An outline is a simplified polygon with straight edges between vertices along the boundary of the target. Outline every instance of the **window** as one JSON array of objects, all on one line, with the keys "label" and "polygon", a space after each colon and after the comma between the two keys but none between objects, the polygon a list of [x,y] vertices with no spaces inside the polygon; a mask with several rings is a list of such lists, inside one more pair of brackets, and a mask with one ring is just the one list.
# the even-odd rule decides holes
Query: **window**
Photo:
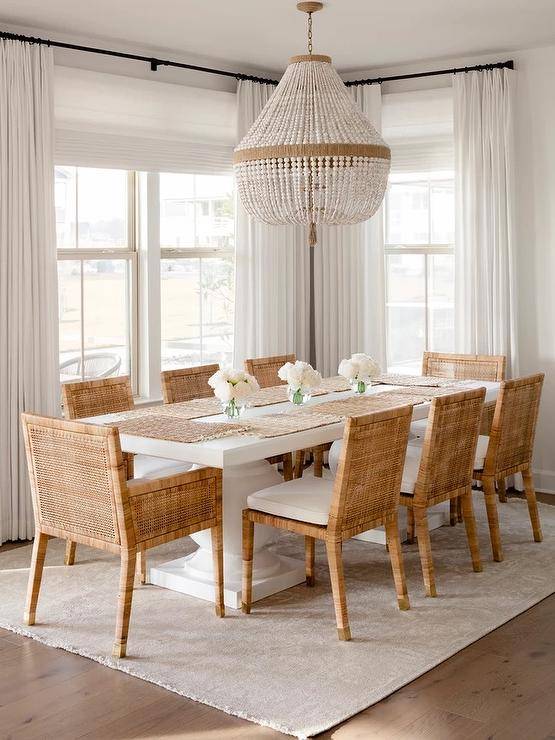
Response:
[{"label": "window", "polygon": [[134,232],[134,174],[125,171],[62,166],[55,166],[55,202],[58,257],[60,368],[61,381],[88,379],[135,373],[132,336],[134,331],[132,300],[136,260]]},{"label": "window", "polygon": [[453,173],[444,171],[439,173],[396,173],[391,175],[385,202],[386,316],[388,369],[395,372],[420,373],[423,350],[454,351],[454,190]]},{"label": "window", "polygon": [[174,174],[162,173],[160,177],[161,309],[161,368],[167,369],[214,362],[231,363],[233,343],[234,217],[234,188],[232,176]]}]

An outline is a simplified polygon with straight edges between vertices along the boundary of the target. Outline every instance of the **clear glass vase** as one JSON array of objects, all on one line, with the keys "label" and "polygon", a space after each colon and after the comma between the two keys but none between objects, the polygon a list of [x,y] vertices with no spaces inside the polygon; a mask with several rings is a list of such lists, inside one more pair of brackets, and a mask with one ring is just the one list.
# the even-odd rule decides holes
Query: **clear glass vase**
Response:
[{"label": "clear glass vase", "polygon": [[293,388],[290,386],[288,386],[287,394],[290,401],[295,405],[299,406],[305,404],[310,400],[311,396],[311,391],[306,389],[300,388]]},{"label": "clear glass vase", "polygon": [[356,379],[351,381],[351,387],[355,395],[362,395],[366,393],[367,387],[367,383],[361,380]]},{"label": "clear glass vase", "polygon": [[229,419],[238,419],[242,415],[245,410],[246,406],[246,402],[242,400],[232,399],[226,402],[222,402],[222,408],[223,412],[227,417]]}]

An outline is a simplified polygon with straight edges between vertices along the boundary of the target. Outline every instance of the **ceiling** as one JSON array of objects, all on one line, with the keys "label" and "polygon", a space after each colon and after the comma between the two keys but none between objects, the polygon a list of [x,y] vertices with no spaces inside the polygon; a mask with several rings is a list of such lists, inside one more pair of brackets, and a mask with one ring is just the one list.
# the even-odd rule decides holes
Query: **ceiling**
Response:
[{"label": "ceiling", "polygon": [[[101,39],[117,48],[117,43],[211,58],[226,65],[264,70],[283,70],[289,56],[305,50],[305,19],[295,8],[296,0],[90,0],[83,2],[67,0],[1,0],[0,22],[42,28],[55,38],[55,33]],[[389,0],[379,3],[372,0],[325,0],[326,9],[314,17],[315,51],[332,55],[337,68],[342,72],[380,67],[433,58],[467,56],[545,45],[555,41],[555,0]]]}]

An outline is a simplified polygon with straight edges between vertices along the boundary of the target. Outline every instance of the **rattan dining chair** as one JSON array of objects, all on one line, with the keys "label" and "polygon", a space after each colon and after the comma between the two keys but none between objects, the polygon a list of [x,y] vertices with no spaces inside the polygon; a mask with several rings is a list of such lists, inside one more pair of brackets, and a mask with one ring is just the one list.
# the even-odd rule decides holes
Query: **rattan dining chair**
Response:
[{"label": "rattan dining chair", "polygon": [[123,458],[117,428],[26,414],[21,414],[35,519],[35,535],[24,618],[26,624],[34,624],[48,540],[53,537],[64,538],[119,555],[122,559],[113,656],[120,658],[125,657],[132,600],[137,553],[205,529],[211,529],[215,577],[215,607],[217,616],[224,616],[223,586],[222,505],[221,501],[222,473],[218,469],[206,468],[153,480],[126,480]]},{"label": "rattan dining chair", "polygon": [[164,404],[183,402],[199,398],[207,398],[213,396],[213,390],[208,384],[208,379],[219,370],[219,364],[210,364],[198,366],[171,370],[161,372],[161,384]]},{"label": "rattan dining chair", "polygon": [[473,473],[473,479],[481,481],[486,505],[494,561],[502,561],[503,557],[495,492],[495,485],[502,482],[504,487],[506,477],[520,472],[522,475],[534,539],[537,543],[543,540],[531,467],[535,434],[544,375],[540,373],[526,377],[502,382],[496,404],[486,452],[483,465],[476,468]]},{"label": "rattan dining chair", "polygon": [[[506,357],[502,355],[490,355],[458,354],[435,352],[423,352],[422,375],[441,377],[456,380],[478,380],[494,382],[500,382],[505,379],[506,367]],[[484,403],[481,422],[480,434],[485,435],[489,434],[496,401]],[[462,523],[462,512],[459,505],[456,509],[454,499],[450,511],[450,523],[453,527],[457,520]],[[426,425],[426,420],[421,420],[413,423],[412,431],[424,437]],[[499,500],[506,503],[506,493],[504,481],[500,481],[498,487]]]},{"label": "rattan dining chair", "polygon": [[[244,365],[247,372],[256,378],[261,388],[284,385],[285,381],[281,380],[278,375],[279,368],[288,362],[296,363],[296,355],[293,353],[284,355],[246,359]],[[294,466],[291,452],[266,459],[272,463],[283,463],[284,480],[289,480],[294,476],[298,478],[302,477],[305,461],[307,454],[312,455],[314,462],[314,475],[321,478],[323,474],[324,453],[330,448],[330,444],[323,444],[310,449],[297,451]]]},{"label": "rattan dining chair", "polygon": [[345,427],[343,448],[335,481],[307,477],[283,483],[253,494],[247,500],[248,508],[243,513],[243,566],[242,611],[250,614],[252,598],[254,523],[271,526],[305,536],[306,578],[308,587],[314,585],[314,561],[315,539],[325,541],[330,573],[339,640],[351,640],[346,600],[342,555],[342,542],[364,531],[384,524],[399,607],[404,610],[409,608],[397,520],[399,496],[412,412],[411,405],[348,419]]},{"label": "rattan dining chair", "polygon": [[413,543],[415,528],[417,537],[424,582],[427,596],[437,596],[427,516],[427,509],[445,501],[461,498],[464,521],[474,572],[482,571],[472,500],[472,473],[476,453],[485,388],[478,388],[468,391],[437,397],[432,400],[423,447],[408,445],[400,503],[407,507],[407,541]]},{"label": "rattan dining chair", "polygon": [[[61,387],[64,418],[73,420],[133,410],[135,406],[129,376],[112,377],[80,382],[63,383]],[[154,477],[184,472],[190,468],[191,464],[180,461],[166,460],[146,455],[135,455],[123,452],[123,457],[127,479]],[[76,543],[68,540],[66,547],[65,565],[73,565],[75,561]],[[146,582],[146,563],[143,555],[139,553],[137,573],[141,583]]]}]

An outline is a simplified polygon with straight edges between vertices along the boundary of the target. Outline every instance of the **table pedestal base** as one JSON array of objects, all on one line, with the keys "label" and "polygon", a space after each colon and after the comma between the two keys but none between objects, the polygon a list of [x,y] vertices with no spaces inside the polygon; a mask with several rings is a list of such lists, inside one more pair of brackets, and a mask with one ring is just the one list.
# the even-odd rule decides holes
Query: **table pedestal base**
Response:
[{"label": "table pedestal base", "polygon": [[[157,567],[153,567],[147,575],[148,582],[166,588],[210,601],[214,601],[214,587],[212,577],[208,575],[204,577],[197,569],[191,566],[196,554],[196,553],[165,563]],[[303,562],[292,558],[276,556],[275,566],[271,575],[256,578],[256,570],[253,579],[253,602],[262,599],[272,594],[291,587],[305,581],[305,570]],[[238,573],[236,577],[226,575],[224,582],[224,599],[226,607],[233,609],[241,609],[241,579]]]}]

